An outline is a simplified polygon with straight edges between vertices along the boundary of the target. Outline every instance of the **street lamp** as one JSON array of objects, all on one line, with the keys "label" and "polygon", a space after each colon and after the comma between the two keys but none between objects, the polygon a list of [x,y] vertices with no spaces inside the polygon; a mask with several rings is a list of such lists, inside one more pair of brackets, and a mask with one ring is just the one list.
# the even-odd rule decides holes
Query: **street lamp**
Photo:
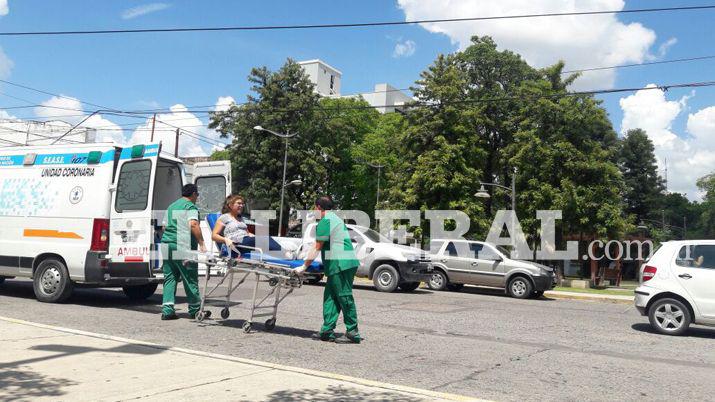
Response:
[{"label": "street lamp", "polygon": [[368,162],[364,162],[371,167],[376,168],[377,168],[377,190],[376,209],[379,205],[380,191],[380,183],[381,169],[385,167],[385,165],[375,164]]},{"label": "street lamp", "polygon": [[511,182],[511,187],[509,187],[494,183],[488,183],[480,182],[480,187],[478,191],[474,195],[475,197],[482,198],[490,198],[491,196],[486,190],[484,186],[492,186],[504,189],[510,192],[512,207],[512,211],[516,211],[515,205],[516,189],[515,191],[516,169],[514,171]]},{"label": "street lamp", "polygon": [[284,134],[280,133],[264,128],[259,125],[254,126],[254,130],[267,132],[281,138],[285,138],[285,147],[283,169],[283,176],[282,181],[283,185],[281,191],[281,198],[280,205],[279,220],[278,235],[281,236],[282,226],[283,210],[284,196],[286,184],[287,155],[288,153],[288,139],[297,135],[297,133],[288,133]]}]

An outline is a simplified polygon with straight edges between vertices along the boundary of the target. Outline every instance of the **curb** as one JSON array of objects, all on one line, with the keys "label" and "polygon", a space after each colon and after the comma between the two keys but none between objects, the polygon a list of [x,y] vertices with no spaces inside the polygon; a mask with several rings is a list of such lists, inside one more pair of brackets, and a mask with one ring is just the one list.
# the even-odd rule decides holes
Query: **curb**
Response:
[{"label": "curb", "polygon": [[456,401],[488,401],[481,399],[460,395],[433,391],[417,388],[386,383],[327,372],[277,364],[225,355],[157,344],[153,343],[91,332],[55,326],[37,323],[6,317],[0,316],[0,320],[11,323],[30,326],[77,335],[147,347],[167,351],[239,363],[261,367],[335,380],[392,391],[411,394],[425,397]]},{"label": "curb", "polygon": [[605,295],[584,293],[552,291],[546,291],[543,296],[558,299],[583,300],[591,301],[608,302],[614,303],[631,304],[634,302],[634,297],[630,296]]}]

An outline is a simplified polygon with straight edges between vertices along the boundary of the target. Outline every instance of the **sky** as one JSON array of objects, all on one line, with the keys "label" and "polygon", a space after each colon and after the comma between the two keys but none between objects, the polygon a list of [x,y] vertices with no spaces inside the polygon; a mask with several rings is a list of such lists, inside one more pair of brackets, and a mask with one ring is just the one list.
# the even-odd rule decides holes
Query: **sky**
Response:
[{"label": "sky", "polygon": [[[206,114],[191,114],[192,107],[221,109],[233,102],[243,102],[251,87],[246,79],[252,67],[279,68],[288,57],[297,60],[320,59],[342,71],[342,94],[371,92],[376,84],[386,82],[398,88],[408,88],[440,53],[455,52],[467,46],[472,35],[492,35],[500,48],[515,51],[536,67],[543,67],[564,59],[567,70],[714,55],[712,23],[715,10],[561,17],[323,30],[163,33],[87,36],[52,36],[22,37],[0,36],[0,79],[64,96],[58,98],[0,82],[0,118],[63,121],[75,125],[96,109],[83,101],[120,110],[166,109],[158,117],[156,138],[173,150],[175,126],[192,133],[180,137],[180,155],[209,154],[222,139],[205,127]],[[714,4],[703,0],[680,2],[657,0],[456,0],[268,1],[168,0],[164,1],[0,0],[0,32],[28,31],[298,24],[390,21],[575,11],[610,10]],[[654,141],[661,175],[668,168],[668,190],[685,193],[690,199],[700,199],[694,182],[715,167],[715,86],[692,89],[650,90],[599,96],[618,134],[632,128],[642,127]],[[700,61],[635,67],[586,73],[573,85],[576,90],[631,88],[714,80],[714,59]],[[82,125],[98,128],[103,138],[132,143],[147,142],[152,121],[103,114],[90,117]]]}]

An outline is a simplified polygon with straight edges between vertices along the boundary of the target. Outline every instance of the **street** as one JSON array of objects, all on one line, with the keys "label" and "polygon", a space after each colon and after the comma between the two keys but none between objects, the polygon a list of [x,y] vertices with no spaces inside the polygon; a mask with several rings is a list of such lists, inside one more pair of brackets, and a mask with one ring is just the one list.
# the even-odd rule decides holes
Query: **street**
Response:
[{"label": "street", "polygon": [[[180,321],[160,321],[160,291],[145,303],[130,303],[118,289],[78,289],[67,304],[43,304],[35,300],[30,281],[9,279],[0,289],[0,316],[150,342],[335,373],[390,383],[493,400],[708,400],[715,390],[715,350],[712,346],[715,330],[695,327],[684,338],[651,334],[646,317],[640,317],[631,304],[553,299],[517,300],[503,296],[497,291],[468,287],[459,293],[435,292],[422,288],[413,293],[378,293],[362,281],[355,289],[361,331],[366,340],[363,344],[329,344],[310,339],[321,323],[322,286],[302,286],[280,306],[276,329],[267,333],[260,323],[254,325],[254,332],[246,335],[240,328],[248,313],[241,305],[234,306],[228,321],[217,319],[220,308],[212,307],[214,320],[198,323],[187,318],[186,305],[178,305]],[[248,302],[250,282],[236,299]]]}]

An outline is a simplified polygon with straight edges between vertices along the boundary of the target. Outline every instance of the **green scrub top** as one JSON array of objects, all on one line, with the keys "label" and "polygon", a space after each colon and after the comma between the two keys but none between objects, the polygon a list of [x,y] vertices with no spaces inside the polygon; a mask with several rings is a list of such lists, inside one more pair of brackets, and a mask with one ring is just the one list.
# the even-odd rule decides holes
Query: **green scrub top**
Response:
[{"label": "green scrub top", "polygon": [[[186,230],[189,231],[188,221],[193,220],[198,220],[198,210],[195,204],[186,198],[182,197],[168,206],[166,216],[166,223],[161,242],[169,244],[170,247],[176,248],[177,244],[177,224],[185,225]],[[196,250],[198,247],[197,239],[189,232],[190,244],[191,250]]]},{"label": "green scrub top", "polygon": [[326,276],[332,276],[349,269],[353,269],[359,266],[346,225],[334,212],[327,212],[319,222],[316,229],[316,240],[324,243],[321,249],[321,257],[324,268],[324,272]]}]

